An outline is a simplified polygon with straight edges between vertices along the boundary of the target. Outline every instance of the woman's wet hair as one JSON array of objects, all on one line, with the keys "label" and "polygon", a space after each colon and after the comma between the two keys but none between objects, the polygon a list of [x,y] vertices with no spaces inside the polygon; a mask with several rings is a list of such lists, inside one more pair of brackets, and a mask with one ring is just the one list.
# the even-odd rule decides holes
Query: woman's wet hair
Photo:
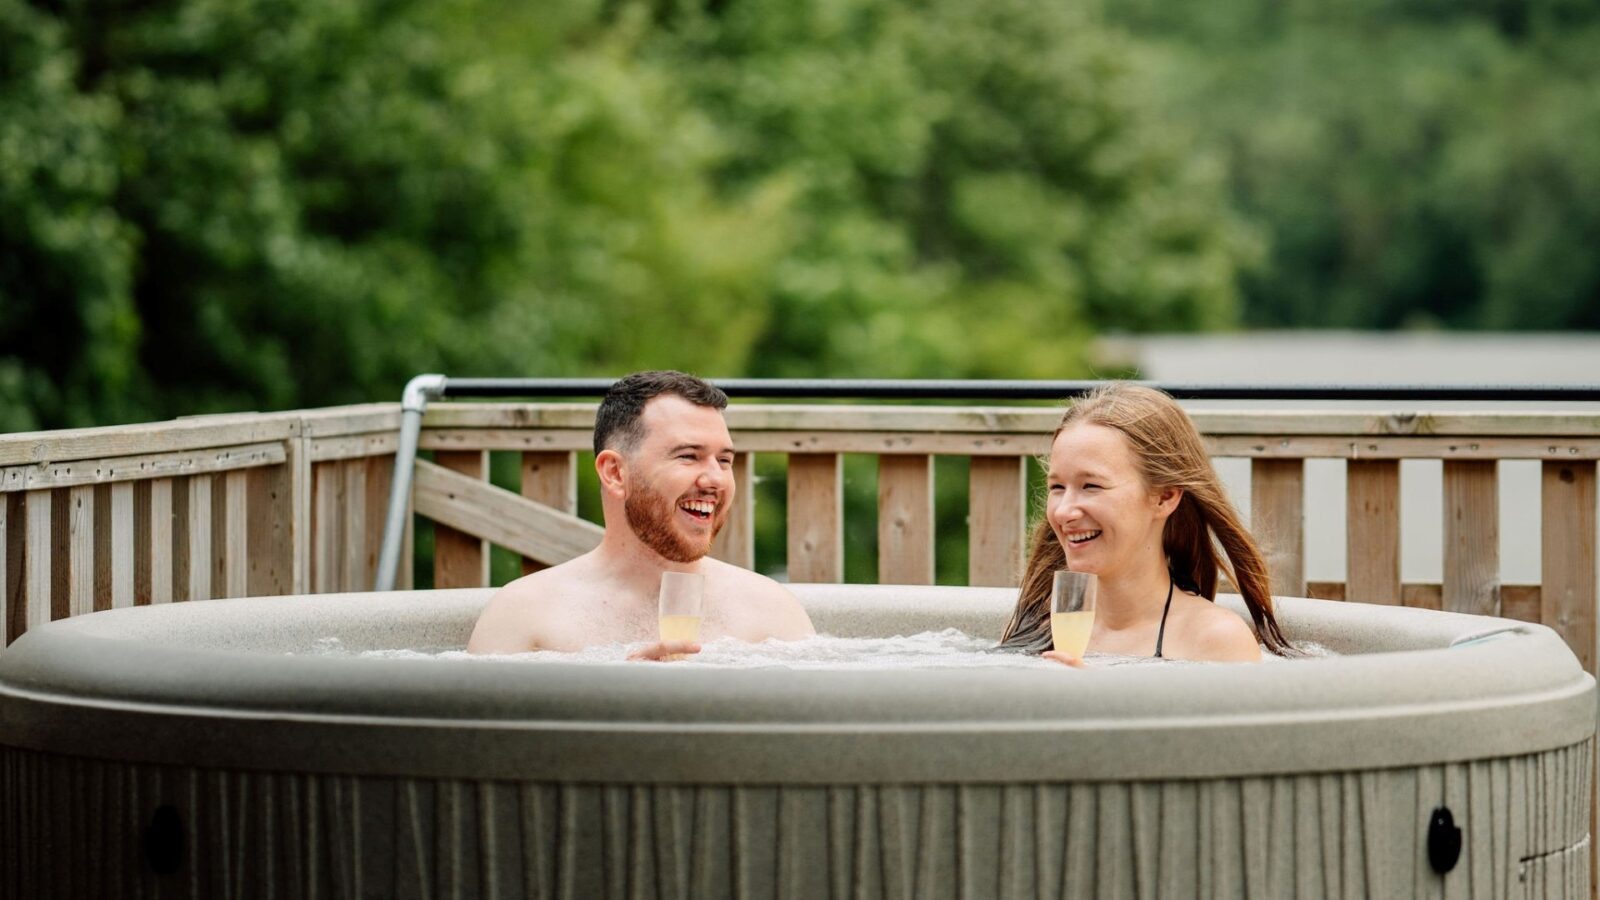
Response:
[{"label": "woman's wet hair", "polygon": [[[1126,438],[1145,483],[1153,492],[1175,487],[1183,492],[1179,504],[1164,524],[1163,547],[1175,586],[1214,601],[1221,571],[1242,595],[1262,645],[1279,656],[1295,653],[1275,619],[1264,557],[1227,498],[1199,434],[1191,419],[1168,394],[1148,387],[1114,382],[1095,388],[1071,403],[1053,435],[1084,422],[1115,429]],[[1051,648],[1049,600],[1053,572],[1067,567],[1065,553],[1047,520],[1041,520],[1033,529],[1016,609],[1002,637],[1001,647],[1037,652]]]},{"label": "woman's wet hair", "polygon": [[644,438],[640,417],[649,401],[664,394],[675,395],[695,405],[720,410],[727,408],[728,398],[724,392],[703,379],[677,371],[664,370],[633,373],[615,382],[607,392],[597,411],[593,439],[595,454],[608,448],[630,454]]}]

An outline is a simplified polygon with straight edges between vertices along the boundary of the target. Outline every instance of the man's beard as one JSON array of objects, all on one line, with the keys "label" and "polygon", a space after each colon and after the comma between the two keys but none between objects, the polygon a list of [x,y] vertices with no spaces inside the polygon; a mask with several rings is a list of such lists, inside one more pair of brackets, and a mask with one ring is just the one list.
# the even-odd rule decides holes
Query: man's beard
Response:
[{"label": "man's beard", "polygon": [[630,493],[625,502],[625,513],[629,525],[641,542],[668,561],[679,563],[695,562],[709,553],[713,541],[725,523],[727,511],[720,501],[712,520],[711,538],[702,545],[683,534],[672,523],[677,511],[677,503],[651,487],[644,487]]}]

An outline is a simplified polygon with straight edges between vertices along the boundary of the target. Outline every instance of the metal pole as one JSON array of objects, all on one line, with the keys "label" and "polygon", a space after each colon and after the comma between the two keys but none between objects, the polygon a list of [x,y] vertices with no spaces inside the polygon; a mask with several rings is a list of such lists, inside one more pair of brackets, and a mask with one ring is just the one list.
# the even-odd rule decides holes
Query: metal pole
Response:
[{"label": "metal pole", "polygon": [[392,591],[396,581],[402,542],[409,512],[411,483],[422,417],[429,401],[442,395],[447,384],[446,376],[437,374],[423,374],[415,377],[409,381],[403,394],[400,438],[397,450],[381,549],[376,573],[374,591]]}]

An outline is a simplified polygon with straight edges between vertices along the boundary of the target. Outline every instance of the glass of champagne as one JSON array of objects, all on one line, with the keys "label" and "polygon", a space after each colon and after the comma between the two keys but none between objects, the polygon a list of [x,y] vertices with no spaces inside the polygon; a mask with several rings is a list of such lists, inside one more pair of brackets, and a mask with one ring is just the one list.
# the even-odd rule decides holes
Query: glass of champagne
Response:
[{"label": "glass of champagne", "polygon": [[[704,576],[698,573],[664,572],[661,581],[659,597],[659,632],[661,641],[693,642],[698,640],[704,587]],[[671,658],[680,660],[684,654],[673,654]]]},{"label": "glass of champagne", "polygon": [[1093,574],[1061,570],[1054,572],[1051,599],[1051,626],[1053,647],[1057,652],[1080,659],[1084,656],[1093,629],[1097,590],[1097,578]]}]

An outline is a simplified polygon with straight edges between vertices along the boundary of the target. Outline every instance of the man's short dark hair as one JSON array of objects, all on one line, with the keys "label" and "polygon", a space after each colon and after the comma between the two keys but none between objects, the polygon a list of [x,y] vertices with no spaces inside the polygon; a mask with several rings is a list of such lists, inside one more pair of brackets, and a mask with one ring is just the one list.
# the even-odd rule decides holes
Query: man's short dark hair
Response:
[{"label": "man's short dark hair", "polygon": [[602,401],[596,415],[594,434],[594,447],[596,454],[607,448],[627,453],[636,449],[644,435],[639,421],[644,408],[651,399],[664,394],[674,395],[696,405],[722,410],[729,404],[725,392],[700,378],[677,371],[647,371],[628,375],[613,384]]}]

